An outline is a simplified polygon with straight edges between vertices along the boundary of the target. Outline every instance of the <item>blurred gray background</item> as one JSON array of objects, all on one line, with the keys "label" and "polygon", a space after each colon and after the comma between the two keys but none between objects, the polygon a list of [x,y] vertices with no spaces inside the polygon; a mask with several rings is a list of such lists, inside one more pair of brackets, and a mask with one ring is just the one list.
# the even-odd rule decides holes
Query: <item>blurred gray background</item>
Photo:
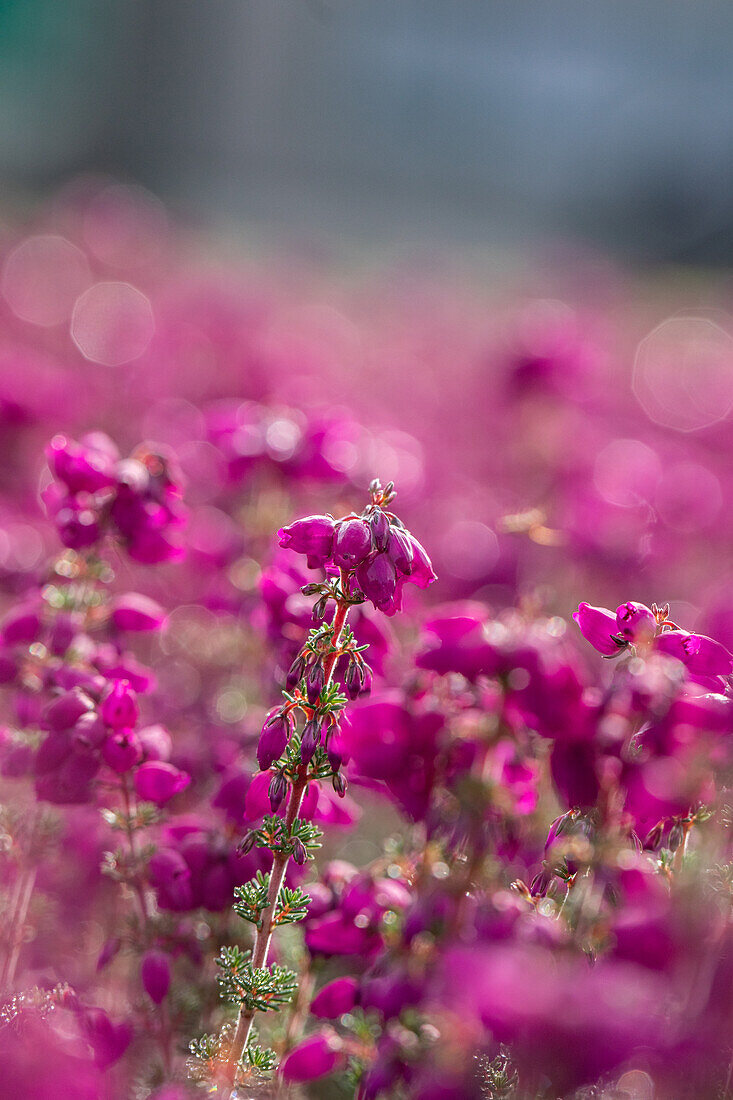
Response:
[{"label": "blurred gray background", "polygon": [[531,0],[0,0],[0,180],[6,203],[47,192],[79,172],[102,171],[144,184],[186,216],[208,223],[254,222],[269,231],[388,242],[430,239],[520,248],[541,238],[564,237],[606,247],[635,262],[730,263],[733,258],[733,4],[726,2]]}]

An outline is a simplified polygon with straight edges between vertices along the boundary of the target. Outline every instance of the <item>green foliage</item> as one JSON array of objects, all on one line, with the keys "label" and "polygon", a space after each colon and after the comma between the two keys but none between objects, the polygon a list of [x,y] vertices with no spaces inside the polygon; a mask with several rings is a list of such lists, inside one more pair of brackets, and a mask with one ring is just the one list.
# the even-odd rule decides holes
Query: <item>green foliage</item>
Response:
[{"label": "green foliage", "polygon": [[253,831],[254,843],[259,847],[264,847],[277,854],[292,854],[294,840],[299,840],[306,850],[307,858],[313,858],[313,853],[320,847],[323,834],[321,830],[310,822],[299,819],[294,819],[289,833],[283,819],[275,815],[268,815],[263,820],[262,826],[258,829]]},{"label": "green foliage", "polygon": [[221,972],[217,978],[223,999],[237,1004],[248,1011],[276,1011],[291,1001],[297,989],[297,977],[294,972],[277,964],[256,969],[251,965],[251,952],[242,952],[238,945],[222,947],[217,963]]},{"label": "green foliage", "polygon": [[280,892],[273,922],[274,927],[290,923],[295,923],[304,919],[307,914],[308,906],[311,899],[309,895],[304,894],[300,888],[292,889],[284,886]]},{"label": "green foliage", "polygon": [[232,906],[234,910],[242,919],[259,926],[262,910],[266,907],[270,880],[270,876],[258,870],[254,878],[244,885],[235,888],[234,894],[237,899]]}]

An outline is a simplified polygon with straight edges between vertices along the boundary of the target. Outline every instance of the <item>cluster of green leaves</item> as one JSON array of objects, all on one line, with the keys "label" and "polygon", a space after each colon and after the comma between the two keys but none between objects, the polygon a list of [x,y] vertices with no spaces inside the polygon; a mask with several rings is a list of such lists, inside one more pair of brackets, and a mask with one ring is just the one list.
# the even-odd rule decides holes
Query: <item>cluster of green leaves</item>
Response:
[{"label": "cluster of green leaves", "polygon": [[297,977],[294,972],[277,964],[255,969],[251,962],[251,951],[243,952],[237,945],[223,947],[216,962],[220,970],[218,981],[222,998],[238,1005],[248,1011],[276,1011],[291,1001],[297,989]]},{"label": "cluster of green leaves", "polygon": [[306,850],[307,858],[312,859],[316,850],[320,847],[323,834],[321,830],[310,822],[296,818],[288,831],[284,819],[275,815],[266,815],[260,828],[250,832],[245,842],[247,848],[254,846],[267,848],[274,853],[292,855],[295,841],[299,841]]}]

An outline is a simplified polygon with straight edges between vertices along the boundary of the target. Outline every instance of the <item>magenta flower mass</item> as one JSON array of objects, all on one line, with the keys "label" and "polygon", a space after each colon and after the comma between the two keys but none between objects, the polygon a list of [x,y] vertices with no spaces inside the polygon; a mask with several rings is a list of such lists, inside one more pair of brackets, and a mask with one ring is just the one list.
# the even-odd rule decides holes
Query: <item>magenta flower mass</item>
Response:
[{"label": "magenta flower mass", "polygon": [[[733,779],[733,574],[731,570],[731,353],[699,363],[716,376],[716,406],[689,402],[690,378],[658,374],[658,298],[617,274],[597,281],[556,273],[561,298],[535,301],[530,277],[512,308],[479,286],[422,270],[333,278],[310,255],[294,265],[211,270],[183,230],[151,217],[153,201],[131,190],[124,223],[106,222],[104,251],[90,229],[111,184],[88,181],[4,236],[0,309],[0,1042],[3,1096],[11,1100],[250,1100],[603,1100],[730,1100],[733,981],[731,790]],[[43,260],[41,276],[19,295],[15,274],[23,241]],[[83,259],[84,279],[65,306],[69,256]],[[675,322],[685,365],[697,343]]]}]

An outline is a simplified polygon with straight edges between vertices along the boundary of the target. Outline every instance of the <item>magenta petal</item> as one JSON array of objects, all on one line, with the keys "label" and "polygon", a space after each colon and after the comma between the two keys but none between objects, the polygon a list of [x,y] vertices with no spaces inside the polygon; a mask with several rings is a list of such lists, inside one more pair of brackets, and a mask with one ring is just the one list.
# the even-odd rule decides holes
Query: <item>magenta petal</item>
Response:
[{"label": "magenta petal", "polygon": [[285,1081],[302,1082],[314,1080],[332,1072],[343,1059],[342,1044],[337,1034],[329,1029],[315,1033],[298,1044],[282,1062],[280,1071]]},{"label": "magenta petal", "polygon": [[619,645],[613,641],[612,635],[618,634],[618,625],[616,616],[608,609],[592,606],[585,602],[581,602],[577,610],[572,617],[577,624],[584,638],[597,650],[604,655],[608,656],[615,655],[619,650]]},{"label": "magenta petal", "polygon": [[164,805],[177,794],[190,785],[190,777],[187,773],[164,761],[153,760],[142,764],[135,772],[134,780],[136,792],[140,799],[152,802],[159,806]]},{"label": "magenta petal", "polygon": [[358,984],[355,978],[347,976],[342,978],[335,979],[322,988],[314,998],[310,1005],[311,1014],[319,1018],[334,1019],[352,1010],[357,1002]]},{"label": "magenta petal", "polygon": [[721,644],[706,636],[693,634],[680,630],[673,630],[660,634],[656,640],[657,650],[681,660],[693,674],[707,676],[729,676],[733,671],[733,655]]}]

